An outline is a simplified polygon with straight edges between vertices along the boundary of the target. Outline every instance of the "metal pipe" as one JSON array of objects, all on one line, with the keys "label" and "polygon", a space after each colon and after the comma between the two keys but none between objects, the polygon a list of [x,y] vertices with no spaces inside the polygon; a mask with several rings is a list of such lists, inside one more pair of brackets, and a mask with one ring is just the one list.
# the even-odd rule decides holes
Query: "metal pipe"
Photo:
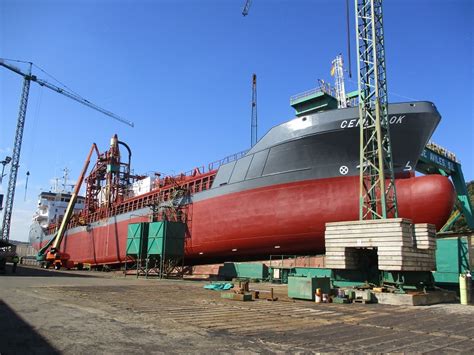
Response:
[{"label": "metal pipe", "polygon": [[118,144],[122,145],[127,149],[128,153],[128,171],[129,169],[128,174],[130,171],[131,163],[131,159],[132,153],[130,148],[126,143],[119,140],[118,143]]}]

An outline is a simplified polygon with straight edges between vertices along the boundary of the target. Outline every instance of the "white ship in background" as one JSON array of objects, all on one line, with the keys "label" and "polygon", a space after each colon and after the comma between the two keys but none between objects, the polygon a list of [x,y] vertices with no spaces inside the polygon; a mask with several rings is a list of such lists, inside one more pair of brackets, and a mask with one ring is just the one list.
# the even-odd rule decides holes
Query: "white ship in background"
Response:
[{"label": "white ship in background", "polygon": [[[45,192],[40,193],[38,201],[37,209],[33,217],[33,225],[39,226],[43,229],[47,229],[50,224],[59,223],[64,216],[66,209],[71,198],[71,193],[66,190],[74,185],[68,185],[68,169],[65,167],[64,172],[63,181],[61,189],[57,179],[53,191]],[[74,212],[77,212],[83,209],[85,204],[85,197],[79,196],[74,208]]]},{"label": "white ship in background", "polygon": [[[64,216],[68,204],[71,198],[71,194],[66,192],[43,192],[39,194],[38,206],[33,218],[33,223],[37,223],[44,229],[48,227],[52,223],[58,223]],[[79,197],[75,205],[74,212],[78,212],[84,208],[85,197]]]}]

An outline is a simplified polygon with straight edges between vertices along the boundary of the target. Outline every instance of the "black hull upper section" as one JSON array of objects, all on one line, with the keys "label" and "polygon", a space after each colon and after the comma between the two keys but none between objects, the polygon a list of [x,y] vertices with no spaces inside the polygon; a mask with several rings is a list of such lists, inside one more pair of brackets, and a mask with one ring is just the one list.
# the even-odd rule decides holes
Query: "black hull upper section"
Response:
[{"label": "black hull upper section", "polygon": [[[357,176],[359,172],[359,143],[360,131],[358,115],[358,107],[334,110],[296,118],[273,128],[241,159],[221,166],[210,190],[195,194],[192,200],[197,201],[222,195],[265,186],[304,180],[321,179],[344,176]],[[440,116],[434,105],[428,102],[389,104],[389,117],[394,169],[396,174],[413,172],[423,149],[440,121]]]}]

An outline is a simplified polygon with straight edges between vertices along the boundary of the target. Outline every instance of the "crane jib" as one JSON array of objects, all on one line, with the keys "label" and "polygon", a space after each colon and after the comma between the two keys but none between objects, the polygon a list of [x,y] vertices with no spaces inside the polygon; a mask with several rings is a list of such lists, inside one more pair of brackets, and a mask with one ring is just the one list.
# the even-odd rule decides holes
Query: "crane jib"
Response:
[{"label": "crane jib", "polygon": [[33,81],[56,92],[64,95],[95,110],[118,121],[128,125],[134,128],[134,123],[119,116],[107,110],[102,108],[88,100],[84,98],[79,95],[75,94],[57,86],[37,77],[37,76],[30,73],[25,73],[20,69],[12,65],[5,62],[5,59],[0,59],[0,65],[22,76],[26,79]]}]

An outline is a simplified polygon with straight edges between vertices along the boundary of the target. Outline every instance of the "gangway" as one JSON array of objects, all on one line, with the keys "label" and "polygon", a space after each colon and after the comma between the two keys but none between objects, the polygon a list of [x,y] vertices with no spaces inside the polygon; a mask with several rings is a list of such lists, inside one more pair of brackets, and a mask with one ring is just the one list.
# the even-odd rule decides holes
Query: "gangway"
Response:
[{"label": "gangway", "polygon": [[455,206],[456,206],[450,218],[442,228],[441,232],[448,231],[458,218],[463,215],[469,228],[474,231],[474,223],[473,208],[471,204],[462,169],[461,164],[457,159],[455,155],[444,148],[435,143],[430,142],[424,149],[416,166],[416,171],[425,174],[438,174],[450,177],[455,188],[457,197]]}]

